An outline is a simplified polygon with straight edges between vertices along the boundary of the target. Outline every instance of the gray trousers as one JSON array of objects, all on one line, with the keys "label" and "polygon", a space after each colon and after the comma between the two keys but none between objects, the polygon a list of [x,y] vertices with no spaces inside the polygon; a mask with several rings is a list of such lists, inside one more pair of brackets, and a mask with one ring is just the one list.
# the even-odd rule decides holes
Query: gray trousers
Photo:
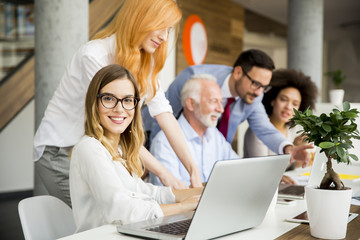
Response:
[{"label": "gray trousers", "polygon": [[39,160],[35,162],[35,171],[40,178],[49,194],[56,197],[60,199],[66,203],[71,207],[71,203],[69,185],[69,171],[70,167],[69,152],[72,147],[61,148],[53,146],[46,146],[44,152],[42,156]]}]

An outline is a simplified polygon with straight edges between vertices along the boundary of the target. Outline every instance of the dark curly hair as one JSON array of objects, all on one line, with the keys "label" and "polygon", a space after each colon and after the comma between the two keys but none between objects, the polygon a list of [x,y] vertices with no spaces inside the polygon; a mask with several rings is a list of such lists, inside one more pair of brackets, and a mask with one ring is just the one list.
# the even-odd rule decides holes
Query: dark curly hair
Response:
[{"label": "dark curly hair", "polygon": [[304,111],[308,106],[310,109],[314,109],[316,100],[318,93],[317,87],[310,77],[305,75],[301,72],[291,69],[280,69],[274,71],[272,77],[270,84],[272,86],[271,90],[265,93],[262,102],[268,115],[272,115],[273,108],[271,105],[272,100],[276,99],[277,96],[281,90],[290,87],[296,88],[300,92],[301,96],[301,103],[298,110]]}]

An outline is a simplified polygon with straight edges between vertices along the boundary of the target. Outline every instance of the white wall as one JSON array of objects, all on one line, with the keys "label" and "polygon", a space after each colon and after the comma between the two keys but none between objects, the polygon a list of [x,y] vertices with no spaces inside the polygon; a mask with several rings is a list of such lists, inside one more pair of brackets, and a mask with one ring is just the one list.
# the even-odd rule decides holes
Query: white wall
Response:
[{"label": "white wall", "polygon": [[243,41],[244,41],[243,50],[246,50],[254,48],[259,49],[263,51],[269,55],[273,60],[275,64],[276,68],[287,68],[287,42],[286,38],[278,37],[274,35],[268,35],[256,33],[245,31]]},{"label": "white wall", "polygon": [[[329,41],[327,45],[328,47],[327,70],[330,71],[341,69],[347,78],[342,86],[345,90],[345,95],[344,100],[354,102],[360,102],[360,96],[359,92],[360,88],[360,39],[342,39],[344,40]],[[331,88],[334,86],[330,83],[329,86]]]},{"label": "white wall", "polygon": [[34,170],[32,157],[33,155],[33,147],[32,147],[34,131],[34,100],[32,100],[1,132],[0,133],[0,193],[7,192],[29,190],[33,189],[34,183]]}]

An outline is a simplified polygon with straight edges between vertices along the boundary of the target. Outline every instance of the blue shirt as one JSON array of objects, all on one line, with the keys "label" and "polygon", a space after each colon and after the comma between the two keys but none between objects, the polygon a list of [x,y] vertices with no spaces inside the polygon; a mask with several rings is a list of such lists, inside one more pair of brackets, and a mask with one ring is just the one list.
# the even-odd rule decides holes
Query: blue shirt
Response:
[{"label": "blue shirt", "polygon": [[[183,133],[190,152],[193,158],[196,163],[200,173],[202,182],[207,182],[209,176],[213,166],[216,161],[221,160],[240,158],[232,149],[230,144],[226,140],[223,135],[219,132],[217,128],[208,128],[203,136],[202,141],[200,137],[190,125],[183,115],[182,113],[178,120],[178,122]],[[151,145],[150,151],[174,176],[183,181],[186,185],[190,186],[190,177],[188,172],[176,155],[169,143],[163,131],[160,131],[154,138]],[[150,182],[156,185],[162,185],[161,180],[150,172]]]},{"label": "blue shirt", "polygon": [[[250,127],[258,138],[272,151],[276,153],[282,154],[285,146],[292,143],[287,140],[284,135],[275,128],[270,121],[263,106],[262,102],[263,94],[262,96],[257,97],[252,104],[245,103],[240,97],[232,104],[227,135],[227,141],[231,143],[235,134],[239,124],[246,120],[248,121]],[[195,65],[185,68],[175,79],[169,87],[166,93],[166,95],[172,107],[176,118],[182,109],[180,97],[181,90],[185,82],[194,74],[204,74],[204,73],[213,75],[217,80],[218,85],[222,88],[226,78],[232,73],[233,69],[232,67],[221,65],[214,65],[205,64],[201,65]],[[146,107],[142,111],[143,120],[147,131],[151,129],[151,134],[150,141],[160,129],[156,121],[151,118]]]}]

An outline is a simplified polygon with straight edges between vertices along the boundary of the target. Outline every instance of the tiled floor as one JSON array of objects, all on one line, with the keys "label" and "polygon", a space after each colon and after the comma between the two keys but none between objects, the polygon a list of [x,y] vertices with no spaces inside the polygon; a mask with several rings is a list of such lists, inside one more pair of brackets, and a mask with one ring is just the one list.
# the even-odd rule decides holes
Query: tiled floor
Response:
[{"label": "tiled floor", "polygon": [[26,196],[22,195],[21,196],[13,197],[5,199],[0,199],[0,239],[3,240],[23,240],[24,238],[19,217],[18,212],[18,203],[24,198],[31,196],[31,195]]}]

